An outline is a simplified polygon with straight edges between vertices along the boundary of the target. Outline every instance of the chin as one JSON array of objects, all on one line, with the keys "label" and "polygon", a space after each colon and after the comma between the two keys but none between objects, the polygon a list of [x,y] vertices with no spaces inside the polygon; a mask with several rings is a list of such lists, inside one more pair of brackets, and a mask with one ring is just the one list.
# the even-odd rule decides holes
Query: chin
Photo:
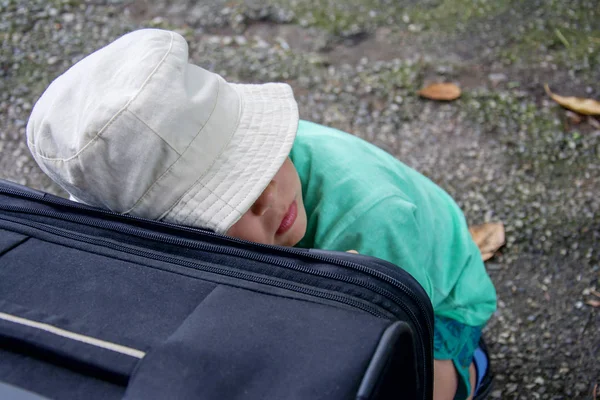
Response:
[{"label": "chin", "polygon": [[292,247],[299,243],[303,237],[305,233],[305,227],[293,227],[290,231],[285,234],[281,239],[281,246]]},{"label": "chin", "polygon": [[293,242],[290,246],[294,246],[298,244],[302,239],[304,236],[306,232],[306,226],[302,225],[304,226],[299,227],[292,232],[292,237],[290,241]]}]

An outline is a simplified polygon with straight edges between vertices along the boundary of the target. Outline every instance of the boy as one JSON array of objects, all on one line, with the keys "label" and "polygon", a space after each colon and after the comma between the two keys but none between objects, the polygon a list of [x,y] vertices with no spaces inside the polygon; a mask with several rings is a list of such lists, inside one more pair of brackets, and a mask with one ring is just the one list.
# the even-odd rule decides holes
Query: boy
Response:
[{"label": "boy", "polygon": [[451,198],[435,184],[381,150],[353,136],[300,120],[290,86],[283,84],[243,85],[226,83],[221,77],[188,62],[187,42],[173,31],[141,30],[128,34],[79,62],[52,83],[36,104],[27,126],[28,145],[39,166],[78,201],[116,211],[174,223],[214,229],[219,232],[260,243],[321,248],[342,251],[352,249],[400,265],[419,281],[429,295],[435,309],[435,399],[468,398],[487,367],[486,355],[477,347],[482,328],[496,308],[495,292],[476,247],[470,237],[463,215]]}]

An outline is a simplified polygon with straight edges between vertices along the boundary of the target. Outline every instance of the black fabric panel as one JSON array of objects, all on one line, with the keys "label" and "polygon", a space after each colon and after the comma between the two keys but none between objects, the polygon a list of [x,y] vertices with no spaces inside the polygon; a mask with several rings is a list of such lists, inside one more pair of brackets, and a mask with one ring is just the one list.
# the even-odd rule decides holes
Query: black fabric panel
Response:
[{"label": "black fabric panel", "polygon": [[140,363],[129,386],[126,398],[131,399],[278,399],[350,399],[354,397],[380,336],[390,321],[359,312],[353,312],[291,299],[285,299],[220,285],[204,300],[176,332],[161,346],[150,351]]},{"label": "black fabric panel", "polygon": [[27,239],[28,237],[24,235],[6,230],[0,228],[0,256],[14,248]]},{"label": "black fabric panel", "polygon": [[6,350],[0,348],[0,381],[16,386],[52,399],[77,400],[83,399],[88,400],[115,399],[122,399],[125,387],[80,374],[75,370],[60,367],[55,364],[46,362],[42,360]]},{"label": "black fabric panel", "polygon": [[15,304],[50,315],[59,314],[64,321],[56,321],[58,328],[64,323],[71,327],[78,326],[78,333],[117,343],[144,351],[155,343],[160,343],[170,335],[216,285],[140,265],[50,243],[32,238],[0,258],[0,299]]},{"label": "black fabric panel", "polygon": [[0,399],[23,400],[49,400],[46,398],[38,395],[32,392],[23,390],[12,385],[10,385],[0,382]]}]

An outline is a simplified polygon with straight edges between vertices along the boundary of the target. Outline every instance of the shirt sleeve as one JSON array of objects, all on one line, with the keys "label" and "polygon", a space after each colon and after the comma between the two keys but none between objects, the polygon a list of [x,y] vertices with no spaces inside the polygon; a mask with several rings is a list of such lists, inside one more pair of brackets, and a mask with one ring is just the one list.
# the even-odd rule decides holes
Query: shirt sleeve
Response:
[{"label": "shirt sleeve", "polygon": [[437,316],[446,317],[471,326],[480,326],[485,324],[495,309],[495,291],[482,263],[478,248],[473,244],[464,221],[458,227],[456,221],[447,220],[443,223],[429,215],[420,215],[416,205],[398,196],[392,196],[374,202],[367,208],[359,211],[355,210],[346,217],[342,216],[339,222],[322,243],[324,248],[339,251],[355,250],[362,254],[376,257],[392,263],[402,268],[413,276],[421,285],[429,296]]},{"label": "shirt sleeve", "polygon": [[353,212],[341,217],[342,221],[335,226],[333,231],[321,245],[327,249],[340,251],[355,250],[361,254],[379,258],[399,266],[412,275],[421,285],[431,299],[434,293],[431,281],[425,268],[418,267],[427,264],[427,244],[421,238],[422,234],[415,215],[416,206],[407,201],[395,198],[388,198],[380,201],[359,212]]}]

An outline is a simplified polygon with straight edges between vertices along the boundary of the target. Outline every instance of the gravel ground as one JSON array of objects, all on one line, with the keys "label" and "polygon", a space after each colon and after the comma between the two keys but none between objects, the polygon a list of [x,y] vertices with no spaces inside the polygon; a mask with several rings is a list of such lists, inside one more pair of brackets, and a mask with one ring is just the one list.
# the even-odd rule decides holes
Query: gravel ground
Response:
[{"label": "gravel ground", "polygon": [[[250,82],[285,81],[293,85],[303,118],[337,127],[369,140],[431,177],[458,200],[471,224],[500,220],[506,224],[507,246],[486,265],[498,289],[499,309],[486,331],[498,380],[491,397],[507,399],[590,399],[600,376],[600,311],[587,303],[600,288],[599,243],[600,235],[600,120],[591,118],[579,122],[545,97],[542,86],[546,81],[559,94],[600,98],[600,4],[595,0],[566,1],[470,0],[348,0],[344,2],[299,0],[243,1],[121,0],[0,0],[0,77],[0,177],[58,194],[62,194],[33,163],[23,138],[30,109],[46,86],[72,63],[130,30],[151,26],[175,29],[189,38],[192,61],[231,80]],[[445,104],[419,100],[415,90],[434,80],[459,83],[464,92],[460,100]]]}]

